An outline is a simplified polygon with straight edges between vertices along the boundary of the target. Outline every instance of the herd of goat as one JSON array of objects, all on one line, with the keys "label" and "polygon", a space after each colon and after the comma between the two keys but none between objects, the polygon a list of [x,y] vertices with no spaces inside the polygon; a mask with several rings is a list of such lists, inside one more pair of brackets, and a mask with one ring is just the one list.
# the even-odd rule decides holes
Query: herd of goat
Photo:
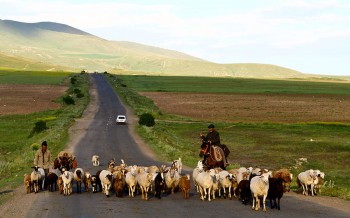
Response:
[{"label": "herd of goat", "polygon": [[[160,199],[163,193],[167,193],[172,194],[177,191],[182,192],[183,198],[188,199],[191,186],[191,177],[196,190],[200,195],[200,199],[210,201],[217,197],[221,197],[223,191],[223,197],[232,199],[232,196],[239,199],[242,203],[246,205],[250,202],[252,203],[252,209],[259,210],[262,202],[263,211],[266,211],[265,202],[268,197],[271,207],[280,210],[280,200],[285,192],[289,192],[293,176],[288,169],[280,169],[272,172],[265,169],[241,167],[237,169],[224,170],[220,168],[216,168],[207,170],[202,161],[198,161],[197,167],[193,169],[192,174],[182,174],[182,166],[181,158],[174,160],[170,166],[162,165],[159,167],[155,165],[149,166],[128,165],[122,160],[119,166],[114,159],[110,160],[106,169],[97,171],[96,175],[92,175],[81,168],[77,168],[72,172],[64,170],[61,172],[50,172],[45,179],[44,170],[35,166],[33,172],[24,175],[24,182],[27,193],[35,192],[36,194],[44,186],[50,191],[54,191],[58,189],[59,193],[66,196],[72,194],[73,190],[73,181],[76,185],[76,193],[82,193],[82,184],[84,184],[85,192],[89,192],[91,187],[92,193],[102,192],[108,197],[112,187],[117,197],[122,197],[126,191],[130,197],[134,197],[137,193],[142,195],[142,199],[149,200],[148,193]],[[301,187],[304,195],[320,193],[325,174],[319,170],[310,170],[299,173],[296,179],[298,193]],[[99,157],[95,154],[92,158],[92,166],[99,166]]]}]

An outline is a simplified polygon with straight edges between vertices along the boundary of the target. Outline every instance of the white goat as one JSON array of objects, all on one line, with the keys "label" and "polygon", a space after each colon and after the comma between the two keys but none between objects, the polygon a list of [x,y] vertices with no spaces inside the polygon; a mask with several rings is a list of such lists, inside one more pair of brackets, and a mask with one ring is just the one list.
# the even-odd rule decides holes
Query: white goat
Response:
[{"label": "white goat", "polygon": [[215,171],[214,169],[210,169],[209,171],[199,173],[196,178],[196,181],[199,187],[200,192],[201,196],[201,200],[204,200],[208,195],[208,201],[211,201],[210,197],[211,193],[212,185],[213,185],[213,181],[215,178]]},{"label": "white goat", "polygon": [[143,172],[136,175],[136,180],[141,189],[142,195],[142,199],[148,200],[148,191],[150,186],[152,182],[153,176],[151,173]]},{"label": "white goat", "polygon": [[174,167],[178,172],[180,175],[182,172],[182,165],[181,156],[178,160],[174,160],[172,163],[172,167],[173,165]]},{"label": "white goat", "polygon": [[99,166],[100,164],[99,159],[101,158],[97,155],[93,155],[92,158],[92,162],[93,166]]},{"label": "white goat", "polygon": [[126,183],[128,187],[129,193],[129,197],[134,197],[134,195],[137,183],[136,180],[135,176],[136,174],[136,168],[131,168],[131,170],[130,171],[126,173],[125,180]]},{"label": "white goat", "polygon": [[109,192],[112,182],[113,175],[112,174],[109,170],[102,170],[100,174],[99,173],[99,178],[101,182],[102,188],[107,197],[109,197]]},{"label": "white goat", "polygon": [[261,176],[256,176],[251,179],[250,184],[250,189],[252,194],[253,200],[252,209],[259,210],[260,208],[260,201],[259,197],[262,196],[263,198],[263,211],[267,212],[266,211],[266,207],[265,203],[268,192],[269,186],[269,177],[271,177],[273,173],[264,171]]},{"label": "white goat", "polygon": [[301,185],[302,186],[304,195],[308,195],[308,185],[310,185],[311,186],[310,191],[311,191],[311,195],[314,196],[314,181],[315,181],[317,176],[315,174],[313,169],[311,169],[304,172],[299,173],[297,177],[297,184],[298,192]]},{"label": "white goat", "polygon": [[[225,170],[219,173],[219,180],[222,190],[223,188],[224,194],[224,198],[226,198],[226,188],[228,188],[228,196],[231,200],[232,198],[231,192],[232,182],[233,178],[234,178],[232,174]],[[221,189],[219,189],[219,196],[221,196]]]},{"label": "white goat", "polygon": [[180,178],[180,176],[176,169],[172,167],[171,167],[169,171],[164,175],[165,179],[165,181],[167,189],[171,191],[171,194],[174,194],[174,191],[178,186]]},{"label": "white goat", "polygon": [[62,176],[63,184],[63,192],[64,196],[70,195],[72,192],[72,187],[73,173],[68,171],[64,171]]},{"label": "white goat", "polygon": [[199,173],[203,172],[204,171],[203,166],[203,164],[201,160],[199,162],[198,160],[197,166],[198,167],[194,168],[192,175],[193,182],[196,188],[197,192],[201,191],[199,189],[198,183],[197,185],[196,179]]}]

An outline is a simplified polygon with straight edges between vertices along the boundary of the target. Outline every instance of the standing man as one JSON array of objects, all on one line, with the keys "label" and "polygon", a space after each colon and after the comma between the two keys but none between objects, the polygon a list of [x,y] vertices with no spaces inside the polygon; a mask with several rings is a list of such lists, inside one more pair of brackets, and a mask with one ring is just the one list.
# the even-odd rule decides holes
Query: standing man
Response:
[{"label": "standing man", "polygon": [[35,155],[34,160],[34,166],[37,166],[43,168],[45,173],[44,188],[45,189],[47,188],[46,179],[49,172],[49,167],[51,164],[51,154],[49,150],[47,148],[47,142],[43,140],[41,149],[38,150]]}]

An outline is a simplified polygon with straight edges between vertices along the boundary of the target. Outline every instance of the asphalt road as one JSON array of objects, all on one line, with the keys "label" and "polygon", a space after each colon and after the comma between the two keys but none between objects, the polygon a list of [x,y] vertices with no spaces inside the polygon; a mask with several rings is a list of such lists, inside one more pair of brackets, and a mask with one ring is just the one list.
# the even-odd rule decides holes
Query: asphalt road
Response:
[{"label": "asphalt road", "polygon": [[[231,200],[227,199],[217,199],[211,202],[205,201],[204,202],[199,199],[199,194],[192,189],[188,200],[182,199],[181,193],[176,193],[172,195],[164,194],[162,199],[157,199],[150,195],[149,201],[141,200],[140,194],[130,199],[125,192],[124,198],[117,198],[112,190],[111,197],[107,198],[103,193],[88,193],[84,192],[80,194],[75,193],[75,183],[74,185],[73,194],[69,196],[60,195],[57,191],[52,193],[47,191],[38,193],[35,201],[25,217],[119,217],[214,217],[318,217],[350,217],[350,213],[325,205],[321,205],[317,203],[319,197],[308,197],[290,193],[285,194],[281,200],[281,210],[271,210],[268,206],[267,212],[259,211],[253,211],[250,206],[243,205],[236,199]],[[153,160],[142,152],[130,133],[127,125],[115,125],[115,119],[118,114],[126,114],[126,110],[123,106],[114,92],[102,75],[98,74],[92,74],[93,80],[95,82],[99,100],[99,105],[95,115],[85,134],[76,145],[75,152],[78,162],[78,166],[94,174],[101,169],[105,169],[108,161],[114,157],[119,164],[121,158],[128,164],[149,165],[159,165],[162,164]],[[93,154],[98,154],[101,159],[101,165],[98,167],[92,167],[91,158]]]}]

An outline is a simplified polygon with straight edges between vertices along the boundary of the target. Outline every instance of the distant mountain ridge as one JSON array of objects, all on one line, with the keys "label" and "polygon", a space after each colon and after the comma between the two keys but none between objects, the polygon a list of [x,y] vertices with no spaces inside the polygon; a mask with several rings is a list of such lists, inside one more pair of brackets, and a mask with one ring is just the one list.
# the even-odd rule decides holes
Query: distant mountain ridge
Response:
[{"label": "distant mountain ridge", "polygon": [[[294,70],[274,65],[249,63],[233,64],[219,64],[211,62],[176,51],[131,42],[121,41],[109,41],[65,24],[50,22],[28,23],[6,20],[0,20],[0,55],[0,60],[9,57],[16,57],[16,60],[25,59],[26,61],[30,60],[34,63],[41,63],[41,67],[47,65],[51,70],[53,65],[59,68],[71,69],[78,71],[85,69],[92,71],[106,71],[111,72],[123,70],[137,74],[162,75],[197,76],[228,77],[267,78],[300,78],[307,75]],[[13,68],[17,68],[14,64]]]}]

